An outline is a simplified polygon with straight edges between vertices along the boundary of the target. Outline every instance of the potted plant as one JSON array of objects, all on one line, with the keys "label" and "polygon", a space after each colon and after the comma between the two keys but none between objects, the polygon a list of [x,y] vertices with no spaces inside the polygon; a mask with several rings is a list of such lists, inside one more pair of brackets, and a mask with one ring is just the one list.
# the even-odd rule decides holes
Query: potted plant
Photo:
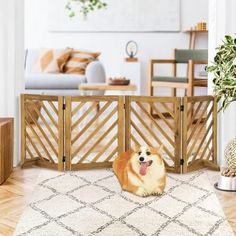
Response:
[{"label": "potted plant", "polygon": [[70,17],[74,17],[76,13],[76,9],[78,6],[79,11],[83,16],[84,19],[86,19],[89,13],[95,11],[95,10],[106,9],[107,5],[108,4],[100,0],[68,0],[66,6],[64,7],[68,10],[69,14]]},{"label": "potted plant", "polygon": [[214,83],[214,93],[216,97],[217,95],[218,101],[222,101],[220,111],[221,109],[225,110],[229,105],[231,103],[236,100],[236,38],[232,38],[231,36],[226,35],[222,45],[219,46],[216,50],[216,56],[215,54],[213,65],[209,66],[207,69],[207,71],[214,74],[213,85]]},{"label": "potted plant", "polygon": [[[224,111],[232,102],[236,101],[236,39],[226,34],[224,42],[216,49],[216,53],[213,64],[207,68],[207,71],[214,74],[213,82],[214,86],[214,93],[218,101],[221,101],[221,106],[219,111],[223,110]],[[215,185],[218,189],[226,191],[236,191],[236,139],[232,139],[226,147],[224,155],[227,166],[222,172],[219,182]]]}]

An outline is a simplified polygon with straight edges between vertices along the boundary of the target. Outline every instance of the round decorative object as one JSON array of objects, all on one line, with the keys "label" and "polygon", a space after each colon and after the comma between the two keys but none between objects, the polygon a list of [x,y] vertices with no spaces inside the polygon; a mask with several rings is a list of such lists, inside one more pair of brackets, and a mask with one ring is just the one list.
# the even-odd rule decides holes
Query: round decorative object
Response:
[{"label": "round decorative object", "polygon": [[136,56],[138,52],[138,46],[136,42],[134,41],[129,41],[126,45],[126,52],[129,57],[132,58]]},{"label": "round decorative object", "polygon": [[225,160],[227,164],[227,167],[232,170],[236,170],[236,138],[235,138],[229,142],[226,147],[224,151]]}]

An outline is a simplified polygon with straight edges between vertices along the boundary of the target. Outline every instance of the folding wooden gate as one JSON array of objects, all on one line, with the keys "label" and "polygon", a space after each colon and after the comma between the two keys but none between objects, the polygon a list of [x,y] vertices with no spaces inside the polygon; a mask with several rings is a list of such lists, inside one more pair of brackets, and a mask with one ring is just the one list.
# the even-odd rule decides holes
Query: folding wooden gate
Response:
[{"label": "folding wooden gate", "polygon": [[123,97],[115,96],[110,96],[96,97],[92,96],[84,97],[66,97],[66,152],[66,169],[73,170],[97,167],[111,167],[114,158],[124,151],[123,146]]},{"label": "folding wooden gate", "polygon": [[36,164],[40,166],[47,167],[54,169],[63,170],[64,168],[63,162],[64,148],[64,122],[63,101],[63,97],[53,96],[29,95],[21,95],[21,150],[22,162],[23,166],[30,164]]},{"label": "folding wooden gate", "polygon": [[217,169],[217,105],[216,101],[212,96],[190,97],[179,98],[175,97],[113,96],[82,96],[72,97],[32,95],[23,95],[21,96],[22,160],[23,166],[34,164],[60,170],[73,170],[93,168],[111,167],[113,161],[120,153],[137,145],[145,145],[158,147],[163,143],[163,157],[168,171],[178,173],[184,173],[202,168],[206,166]]},{"label": "folding wooden gate", "polygon": [[[181,121],[180,112],[181,102],[180,98],[172,97],[139,97],[134,96],[130,97],[126,97],[125,108],[126,106],[126,131],[125,129],[126,137],[126,150],[135,146],[133,145],[144,146],[158,147],[163,143],[163,157],[168,171],[179,173],[180,171],[180,164],[181,155],[180,151],[181,147],[181,138],[180,134],[181,130]],[[149,111],[152,110],[159,118],[155,120]],[[168,118],[162,114],[168,115]]]},{"label": "folding wooden gate", "polygon": [[210,167],[213,169],[218,169],[217,162],[217,103],[215,98],[211,96],[201,96],[197,97],[183,97],[183,106],[184,108],[182,122],[182,147],[183,169],[183,173],[189,172],[195,170],[200,169],[204,167]]}]

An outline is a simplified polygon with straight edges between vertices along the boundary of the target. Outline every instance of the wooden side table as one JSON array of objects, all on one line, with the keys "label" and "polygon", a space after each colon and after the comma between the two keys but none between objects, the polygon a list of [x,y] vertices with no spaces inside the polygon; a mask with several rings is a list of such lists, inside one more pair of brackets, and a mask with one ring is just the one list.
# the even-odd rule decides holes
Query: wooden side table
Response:
[{"label": "wooden side table", "polygon": [[137,89],[136,85],[132,84],[128,85],[111,85],[104,83],[93,83],[89,84],[87,83],[83,83],[79,85],[79,89],[82,91],[97,91],[101,90],[110,91],[128,91],[135,92]]},{"label": "wooden side table", "polygon": [[13,141],[14,133],[13,129],[14,125],[14,119],[12,118],[0,118],[0,184],[7,180],[11,173],[13,168]]}]

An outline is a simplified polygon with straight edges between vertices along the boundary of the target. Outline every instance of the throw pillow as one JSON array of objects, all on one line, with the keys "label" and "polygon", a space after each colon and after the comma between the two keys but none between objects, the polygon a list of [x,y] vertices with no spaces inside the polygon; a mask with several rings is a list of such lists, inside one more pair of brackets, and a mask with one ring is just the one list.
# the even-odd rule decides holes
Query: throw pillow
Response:
[{"label": "throw pillow", "polygon": [[33,72],[38,73],[58,73],[63,72],[64,67],[70,56],[72,49],[67,48],[65,49],[43,49],[40,53],[35,65],[34,64],[33,71]]},{"label": "throw pillow", "polygon": [[88,64],[93,61],[97,59],[99,57],[100,53],[93,52],[89,52],[77,50],[73,50],[69,59],[66,64],[64,69],[64,73],[68,74],[72,74],[74,73],[83,75],[85,74],[85,70]]}]

